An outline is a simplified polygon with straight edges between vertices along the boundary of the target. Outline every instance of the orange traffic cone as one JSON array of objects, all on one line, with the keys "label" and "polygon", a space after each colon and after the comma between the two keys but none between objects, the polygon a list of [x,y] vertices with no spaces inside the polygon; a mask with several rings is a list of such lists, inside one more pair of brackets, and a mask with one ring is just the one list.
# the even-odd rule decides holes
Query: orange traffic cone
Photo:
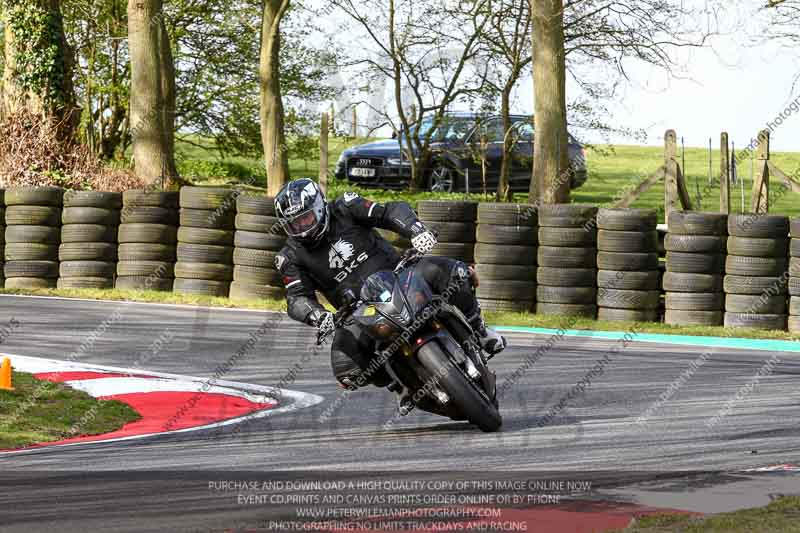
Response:
[{"label": "orange traffic cone", "polygon": [[11,391],[14,390],[12,383],[12,368],[10,359],[6,357],[2,360],[2,365],[0,365],[0,390],[7,390]]}]

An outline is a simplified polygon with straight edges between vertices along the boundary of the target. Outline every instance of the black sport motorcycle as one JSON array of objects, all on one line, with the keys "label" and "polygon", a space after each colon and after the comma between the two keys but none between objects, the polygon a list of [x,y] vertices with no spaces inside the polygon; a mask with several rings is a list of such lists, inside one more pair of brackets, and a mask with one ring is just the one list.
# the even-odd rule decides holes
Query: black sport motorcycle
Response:
[{"label": "black sport motorcycle", "polygon": [[[401,405],[403,415],[415,407],[457,420],[467,420],[486,432],[497,431],[502,424],[496,393],[496,375],[488,367],[489,356],[483,352],[474,332],[461,312],[447,302],[445,297],[433,294],[431,288],[414,267],[421,255],[410,249],[392,271],[379,271],[368,277],[358,298],[352,292],[344,295],[345,303],[334,315],[337,328],[356,322],[376,343],[377,347],[366,373],[384,367],[395,382],[388,387],[406,399]],[[318,335],[317,343],[322,344],[328,335]]]}]

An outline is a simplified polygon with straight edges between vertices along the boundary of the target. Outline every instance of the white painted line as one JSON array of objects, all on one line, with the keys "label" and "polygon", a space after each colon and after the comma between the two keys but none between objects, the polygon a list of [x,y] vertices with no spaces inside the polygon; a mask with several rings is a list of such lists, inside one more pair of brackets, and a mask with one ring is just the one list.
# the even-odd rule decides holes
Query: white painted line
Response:
[{"label": "white painted line", "polygon": [[192,381],[181,381],[172,379],[156,378],[121,377],[104,378],[66,381],[66,384],[73,388],[87,393],[94,397],[99,397],[126,394],[158,392],[173,392],[216,393],[239,397],[255,403],[263,403],[263,395],[256,395],[237,389],[207,384],[206,385]]}]

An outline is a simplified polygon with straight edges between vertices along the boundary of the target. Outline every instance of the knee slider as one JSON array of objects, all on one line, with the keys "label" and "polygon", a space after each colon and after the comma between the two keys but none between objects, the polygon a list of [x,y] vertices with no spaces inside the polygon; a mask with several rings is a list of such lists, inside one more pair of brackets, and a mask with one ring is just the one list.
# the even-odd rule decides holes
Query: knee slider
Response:
[{"label": "knee slider", "polygon": [[460,281],[465,281],[470,278],[470,274],[469,269],[466,264],[461,261],[456,260],[453,263],[451,271],[451,278],[456,279]]},{"label": "knee slider", "polygon": [[355,379],[353,379],[349,376],[336,376],[336,378],[341,387],[346,390],[353,391],[358,390],[359,386],[356,383]]}]

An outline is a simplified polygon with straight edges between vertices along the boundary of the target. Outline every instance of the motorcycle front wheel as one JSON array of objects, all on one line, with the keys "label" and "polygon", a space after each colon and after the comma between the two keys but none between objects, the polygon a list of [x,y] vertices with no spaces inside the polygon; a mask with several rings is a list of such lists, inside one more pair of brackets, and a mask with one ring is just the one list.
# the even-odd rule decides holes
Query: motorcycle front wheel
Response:
[{"label": "motorcycle front wheel", "polygon": [[470,380],[465,375],[444,352],[439,344],[434,341],[426,344],[419,349],[417,356],[420,362],[432,376],[438,377],[438,385],[447,393],[451,400],[469,421],[477,426],[484,432],[495,432],[502,426],[502,417],[490,398]]}]

